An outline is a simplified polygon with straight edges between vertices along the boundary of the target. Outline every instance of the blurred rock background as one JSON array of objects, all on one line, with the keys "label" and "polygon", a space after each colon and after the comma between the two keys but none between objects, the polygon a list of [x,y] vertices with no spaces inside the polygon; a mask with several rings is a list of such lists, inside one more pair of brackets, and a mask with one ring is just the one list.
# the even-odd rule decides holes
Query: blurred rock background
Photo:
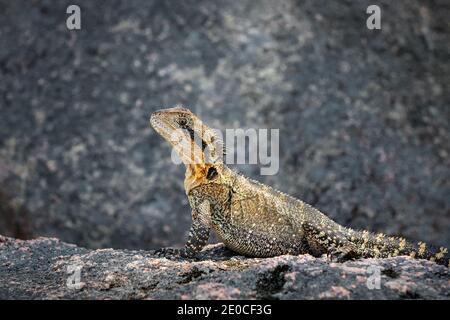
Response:
[{"label": "blurred rock background", "polygon": [[[91,248],[107,247],[144,249],[183,244],[190,224],[190,212],[183,188],[184,168],[171,163],[169,146],[149,128],[148,119],[151,111],[181,103],[190,107],[214,128],[280,128],[280,170],[276,176],[259,176],[259,166],[234,166],[245,174],[309,202],[345,225],[393,234],[446,246],[450,246],[450,91],[450,3],[446,1],[326,1],[320,0],[298,1],[50,1],[0,0],[0,234],[22,238],[50,236]],[[81,31],[67,31],[65,23],[69,3],[81,6],[82,27]],[[368,30],[366,7],[376,3],[382,8],[382,31]]]}]

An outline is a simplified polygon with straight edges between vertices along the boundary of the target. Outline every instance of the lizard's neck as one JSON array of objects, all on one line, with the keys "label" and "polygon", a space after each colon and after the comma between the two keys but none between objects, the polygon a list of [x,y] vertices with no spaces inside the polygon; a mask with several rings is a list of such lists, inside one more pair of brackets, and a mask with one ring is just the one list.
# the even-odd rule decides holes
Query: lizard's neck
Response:
[{"label": "lizard's neck", "polygon": [[[189,144],[193,147],[189,155],[184,155],[181,157],[187,159],[189,158],[196,159],[196,162],[191,163],[187,163],[183,161],[186,167],[186,171],[184,183],[185,191],[187,195],[193,188],[209,182],[208,175],[209,171],[212,167],[216,170],[222,169],[223,151],[223,145],[221,141],[213,130],[199,120],[194,130],[189,131]],[[191,132],[195,132],[201,140],[201,148],[196,144],[194,134]],[[209,153],[209,157],[207,159],[204,152],[205,148]],[[181,152],[185,152],[185,150],[181,150]]]},{"label": "lizard's neck", "polygon": [[186,166],[186,170],[184,184],[185,191],[187,195],[188,195],[191,190],[205,182],[209,166],[211,166],[211,165],[204,163],[200,164],[194,164],[188,165]]}]

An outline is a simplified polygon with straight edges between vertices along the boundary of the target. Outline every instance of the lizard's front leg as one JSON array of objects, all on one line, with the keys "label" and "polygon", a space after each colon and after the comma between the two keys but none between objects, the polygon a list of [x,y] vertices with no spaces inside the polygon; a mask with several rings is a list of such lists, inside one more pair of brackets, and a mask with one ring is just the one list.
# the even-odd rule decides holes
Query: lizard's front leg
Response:
[{"label": "lizard's front leg", "polygon": [[185,257],[193,257],[199,252],[200,252],[207,243],[209,239],[210,232],[210,228],[202,223],[199,219],[194,219],[189,233],[189,236],[184,248],[182,250],[181,255]]},{"label": "lizard's front leg", "polygon": [[186,244],[182,253],[186,257],[192,257],[202,250],[207,243],[209,239],[211,222],[210,221],[211,216],[210,211],[210,205],[209,201],[205,200],[196,206],[196,202],[190,199],[190,203],[192,208],[192,225],[189,234],[188,240]]},{"label": "lizard's front leg", "polygon": [[190,229],[189,236],[184,248],[179,249],[169,248],[163,248],[157,251],[157,254],[161,254],[165,256],[169,255],[176,255],[188,258],[193,258],[206,245],[209,239],[210,232],[209,219],[209,210],[205,210],[208,208],[201,207],[198,209],[192,209],[192,225]]}]

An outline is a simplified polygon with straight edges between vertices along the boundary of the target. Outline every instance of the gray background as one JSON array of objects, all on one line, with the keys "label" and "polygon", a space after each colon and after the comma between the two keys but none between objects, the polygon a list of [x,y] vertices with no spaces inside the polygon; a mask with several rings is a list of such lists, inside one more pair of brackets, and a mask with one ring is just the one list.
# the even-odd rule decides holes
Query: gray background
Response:
[{"label": "gray background", "polygon": [[[306,201],[327,213],[338,222],[358,229],[363,228],[449,246],[450,186],[449,180],[450,82],[450,5],[448,1],[166,1],[12,1],[0,0],[0,234],[23,238],[52,236],[87,247],[148,248],[183,245],[190,222],[190,212],[183,188],[184,167],[172,165],[170,147],[148,127],[149,114],[154,110],[182,103],[201,115],[205,122],[216,128],[280,128],[280,172],[274,176],[259,176],[259,166],[233,166],[246,174]],[[67,5],[77,3],[82,9],[82,31],[67,31],[65,24]],[[366,7],[376,3],[382,7],[382,31],[371,31],[366,28]]]}]

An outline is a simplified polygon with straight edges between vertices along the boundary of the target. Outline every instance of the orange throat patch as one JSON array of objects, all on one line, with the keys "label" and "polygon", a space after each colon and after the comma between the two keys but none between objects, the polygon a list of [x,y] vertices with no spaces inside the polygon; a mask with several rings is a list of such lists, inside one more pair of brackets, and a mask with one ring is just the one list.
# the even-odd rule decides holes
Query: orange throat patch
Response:
[{"label": "orange throat patch", "polygon": [[196,187],[203,184],[207,183],[208,179],[207,178],[208,169],[213,165],[209,164],[202,163],[200,164],[191,164],[187,166],[186,170],[186,174],[184,182],[184,186],[186,194],[189,194],[190,191]]}]

